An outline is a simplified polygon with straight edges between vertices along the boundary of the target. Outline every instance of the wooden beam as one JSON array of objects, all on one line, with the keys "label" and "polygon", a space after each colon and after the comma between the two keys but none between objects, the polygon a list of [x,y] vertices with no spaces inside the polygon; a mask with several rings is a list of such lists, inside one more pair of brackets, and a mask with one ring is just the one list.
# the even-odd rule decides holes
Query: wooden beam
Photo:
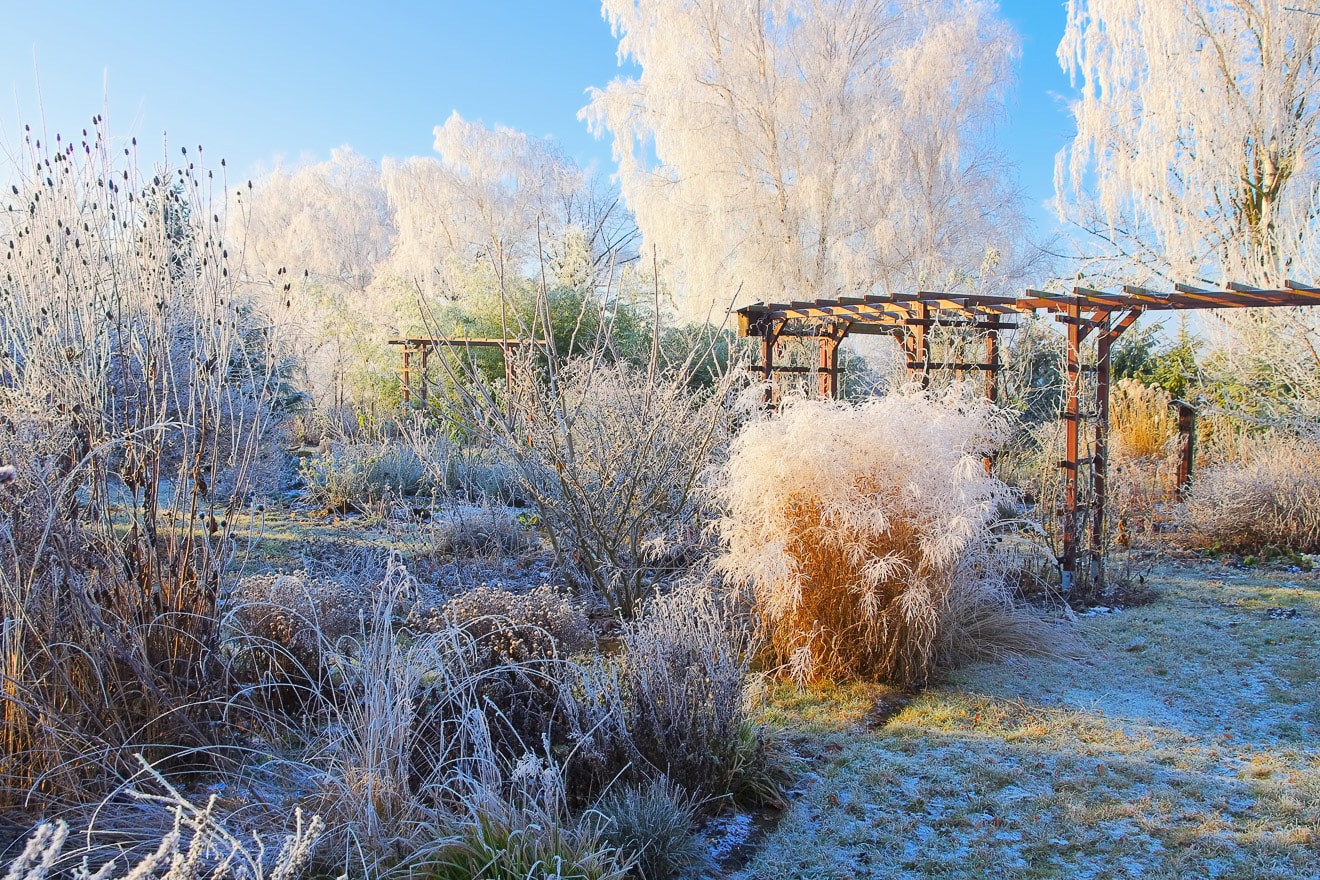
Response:
[{"label": "wooden beam", "polygon": [[1073,586],[1076,569],[1079,519],[1078,481],[1080,417],[1080,365],[1082,337],[1081,330],[1081,308],[1079,300],[1074,299],[1069,305],[1068,316],[1074,319],[1067,327],[1066,376],[1064,422],[1065,456],[1063,465],[1064,477],[1064,505],[1061,566],[1062,570],[1062,591],[1066,596]]},{"label": "wooden beam", "polygon": [[1096,415],[1092,455],[1092,500],[1091,542],[1088,553],[1091,579],[1089,590],[1096,590],[1102,587],[1104,576],[1103,561],[1105,510],[1107,491],[1108,444],[1110,409],[1111,347],[1114,338],[1111,334],[1111,327],[1104,326],[1096,339],[1097,367],[1094,404]]},{"label": "wooden beam", "polygon": [[402,350],[401,393],[401,400],[405,404],[410,403],[411,393],[411,387],[410,362],[412,349],[410,345],[405,344]]}]

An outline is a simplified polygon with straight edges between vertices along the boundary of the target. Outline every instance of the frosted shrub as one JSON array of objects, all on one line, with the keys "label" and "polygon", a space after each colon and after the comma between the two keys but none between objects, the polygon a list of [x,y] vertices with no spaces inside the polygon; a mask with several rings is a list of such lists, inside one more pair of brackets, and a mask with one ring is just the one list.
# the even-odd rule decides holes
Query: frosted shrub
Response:
[{"label": "frosted shrub", "polygon": [[691,585],[651,599],[644,614],[626,626],[624,636],[628,724],[635,748],[650,766],[690,792],[719,796],[733,790],[745,713],[749,649],[747,638],[732,620],[724,601],[705,586]]},{"label": "frosted shrub", "polygon": [[388,499],[414,495],[433,487],[427,475],[427,462],[411,447],[387,439],[341,445],[335,444],[319,455],[302,461],[299,466],[299,473],[307,487],[307,497],[310,502],[327,510],[342,511],[367,509]]},{"label": "frosted shrub", "polygon": [[471,640],[480,677],[475,689],[490,718],[492,738],[505,752],[515,754],[538,747],[556,731],[554,721],[560,691],[559,679],[570,673],[566,659],[590,646],[593,640],[586,614],[563,593],[548,584],[523,594],[493,587],[484,586],[451,599],[443,609],[443,625],[457,629]]},{"label": "frosted shrub", "polygon": [[504,508],[487,509],[456,506],[432,513],[432,521],[419,531],[427,541],[430,553],[460,557],[485,557],[490,558],[513,557],[534,546],[535,535],[515,514]]},{"label": "frosted shrub", "polygon": [[560,591],[549,585],[543,585],[523,594],[495,587],[483,586],[458,596],[446,603],[443,614],[448,622],[460,627],[484,649],[489,651],[493,662],[518,662],[559,657],[579,652],[589,646],[592,641],[590,627],[585,613]]},{"label": "frosted shrub", "polygon": [[982,651],[973,633],[990,634],[988,619],[1009,609],[1009,596],[991,532],[996,507],[1010,500],[1010,489],[985,473],[983,458],[1005,432],[1005,417],[988,405],[951,394],[939,400],[919,393],[897,393],[856,406],[832,402],[801,402],[787,406],[779,418],[749,424],[735,441],[722,493],[730,511],[720,526],[726,550],[720,565],[729,576],[751,582],[769,653],[800,681],[829,676],[873,676],[902,685],[924,685],[937,662]]},{"label": "frosted shrub", "polygon": [[362,611],[371,605],[366,584],[349,585],[333,580],[313,579],[304,571],[298,573],[249,575],[238,581],[227,602],[228,611],[223,619],[226,648],[235,661],[234,672],[247,673],[289,697],[286,686],[292,686],[293,692],[322,682],[322,663],[331,645],[359,633]]},{"label": "frosted shrub", "polygon": [[1183,513],[1179,539],[1192,545],[1234,551],[1258,550],[1268,546],[1286,547],[1299,552],[1320,551],[1320,446],[1283,435],[1271,435],[1242,443],[1243,460],[1206,468],[1195,474]]}]

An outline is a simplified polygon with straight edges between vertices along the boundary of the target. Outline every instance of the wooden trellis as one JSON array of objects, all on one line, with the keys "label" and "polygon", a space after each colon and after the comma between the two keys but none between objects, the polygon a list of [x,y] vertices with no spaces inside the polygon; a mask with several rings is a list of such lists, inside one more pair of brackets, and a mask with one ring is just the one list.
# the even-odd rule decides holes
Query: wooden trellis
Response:
[{"label": "wooden trellis", "polygon": [[[1111,350],[1115,342],[1146,311],[1320,306],[1320,289],[1289,281],[1283,289],[1265,290],[1232,283],[1220,290],[1178,285],[1169,293],[1129,286],[1116,293],[1078,287],[1063,295],[1030,289],[1017,297],[921,292],[780,303],[759,303],[736,310],[740,335],[761,339],[760,372],[766,384],[767,402],[772,401],[777,374],[776,352],[783,340],[816,338],[819,352],[818,389],[821,398],[838,397],[841,389],[838,349],[842,339],[853,334],[884,334],[896,337],[906,355],[908,369],[924,382],[931,372],[983,373],[987,398],[996,399],[999,368],[999,333],[1016,328],[1015,317],[1041,313],[1052,314],[1066,329],[1066,371],[1064,405],[1063,522],[1061,569],[1065,593],[1083,569],[1097,585],[1103,577],[1102,556],[1108,449]],[[932,361],[930,331],[936,327],[985,336],[985,358],[978,361]],[[1082,455],[1083,437],[1091,431],[1090,455]],[[1084,359],[1084,345],[1094,346],[1094,359]],[[1191,463],[1189,447],[1183,469],[1189,478]]]},{"label": "wooden trellis", "polygon": [[[428,399],[427,369],[430,356],[439,348],[447,350],[470,350],[476,348],[498,348],[502,353],[505,365],[506,379],[511,380],[510,351],[517,352],[530,343],[530,340],[478,337],[407,337],[388,340],[388,344],[401,347],[401,369],[400,374],[402,403],[408,404],[412,399],[415,376],[420,380],[417,384],[418,398],[424,405]],[[420,375],[414,371],[415,367],[419,369]]]}]

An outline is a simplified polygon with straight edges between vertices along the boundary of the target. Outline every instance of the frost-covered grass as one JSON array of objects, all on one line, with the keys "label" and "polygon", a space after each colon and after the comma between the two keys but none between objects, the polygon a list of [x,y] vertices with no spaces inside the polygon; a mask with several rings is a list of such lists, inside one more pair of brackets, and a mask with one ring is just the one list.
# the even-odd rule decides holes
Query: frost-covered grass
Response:
[{"label": "frost-covered grass", "polygon": [[955,389],[944,396],[905,390],[855,405],[802,400],[785,406],[777,418],[748,424],[735,440],[721,493],[729,508],[720,528],[726,551],[718,564],[732,580],[750,583],[770,662],[786,665],[795,680],[804,683],[830,677],[871,678],[905,686],[924,686],[937,666],[1044,648],[1051,636],[1030,617],[1015,612],[1007,572],[1012,563],[994,533],[998,512],[1015,501],[1008,486],[987,474],[983,463],[1007,428],[1005,414]]},{"label": "frost-covered grass", "polygon": [[1320,618],[1320,576],[1172,562],[1150,578],[1161,596],[1150,606],[1080,619],[1088,647],[1080,661],[1035,659],[968,667],[925,692],[878,728],[872,708],[896,695],[875,685],[774,694],[768,715],[785,726],[805,769],[794,805],[740,877],[983,877],[1315,877],[1320,870],[1320,659],[1314,649]]}]

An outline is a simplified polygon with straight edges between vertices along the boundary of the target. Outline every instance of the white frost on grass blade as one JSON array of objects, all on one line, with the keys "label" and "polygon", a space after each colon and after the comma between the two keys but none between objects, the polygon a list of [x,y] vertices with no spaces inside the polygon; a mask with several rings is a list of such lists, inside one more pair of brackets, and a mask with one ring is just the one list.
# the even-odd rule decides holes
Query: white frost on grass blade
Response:
[{"label": "white frost on grass blade", "polygon": [[777,418],[749,423],[735,441],[721,492],[730,512],[720,525],[726,551],[719,564],[734,580],[751,582],[769,653],[801,682],[827,677],[872,677],[902,685],[924,685],[937,664],[951,664],[992,653],[1041,649],[1046,633],[1013,609],[1006,572],[1011,564],[992,531],[999,511],[1012,505],[1013,491],[985,473],[983,461],[1006,431],[1005,414],[956,387],[941,395],[920,392],[896,393],[857,405],[809,400],[787,404]]},{"label": "white frost on grass blade", "polygon": [[[1092,650],[1081,662],[1029,660],[967,668],[913,702],[876,733],[859,725],[864,707],[830,726],[821,720],[829,708],[795,703],[806,742],[798,752],[820,756],[812,767],[822,778],[804,791],[756,859],[739,876],[973,877],[1027,874],[1040,877],[1185,876],[1312,878],[1320,873],[1320,759],[1314,746],[1320,715],[1320,660],[1313,651],[1320,615],[1320,575],[1258,573],[1254,580],[1228,582],[1218,571],[1169,567],[1154,578],[1163,594],[1156,604],[1082,622]],[[1270,617],[1276,606],[1297,609],[1295,618]]]}]

